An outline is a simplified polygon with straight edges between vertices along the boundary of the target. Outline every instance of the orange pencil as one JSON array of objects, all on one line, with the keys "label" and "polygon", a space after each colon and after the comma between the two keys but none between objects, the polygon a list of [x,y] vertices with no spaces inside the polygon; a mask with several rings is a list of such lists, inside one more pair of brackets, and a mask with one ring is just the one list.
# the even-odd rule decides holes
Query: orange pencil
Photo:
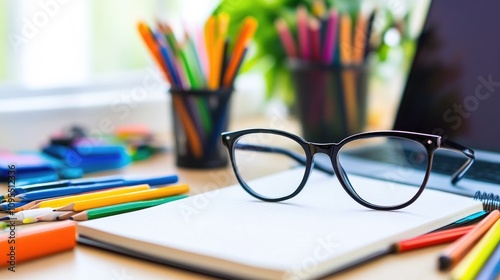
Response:
[{"label": "orange pencil", "polygon": [[470,226],[467,226],[451,229],[434,232],[422,235],[414,238],[403,240],[395,244],[394,247],[395,251],[400,253],[403,252],[424,248],[435,245],[454,241],[461,237],[469,232],[474,228],[474,224]]},{"label": "orange pencil", "polygon": [[441,254],[439,258],[439,270],[448,270],[459,262],[468,252],[475,244],[488,230],[500,217],[500,213],[498,210],[494,210],[485,218],[480,222],[468,233],[446,248]]},{"label": "orange pencil", "polygon": [[144,42],[154,58],[160,67],[167,80],[173,85],[173,79],[171,74],[168,70],[166,63],[163,59],[155,39],[154,38],[152,32],[145,22],[140,21],[137,25],[138,30]]},{"label": "orange pencil", "polygon": [[359,13],[355,29],[354,40],[352,51],[352,59],[354,63],[359,64],[363,62],[364,55],[365,51],[367,36],[367,29],[368,19],[363,13]]},{"label": "orange pencil", "polygon": [[252,17],[247,17],[244,21],[241,30],[237,39],[235,45],[232,57],[228,65],[226,72],[224,76],[224,80],[223,85],[227,87],[231,86],[232,81],[234,76],[236,75],[236,71],[241,60],[246,47],[247,47],[257,28],[258,24],[256,20]]},{"label": "orange pencil", "polygon": [[8,266],[8,270],[15,271],[17,268],[17,263],[63,251],[73,249],[76,243],[76,223],[72,221],[63,221],[65,222],[52,223],[25,228],[15,231],[15,243],[11,242],[9,243],[11,232],[0,233],[0,266]]}]

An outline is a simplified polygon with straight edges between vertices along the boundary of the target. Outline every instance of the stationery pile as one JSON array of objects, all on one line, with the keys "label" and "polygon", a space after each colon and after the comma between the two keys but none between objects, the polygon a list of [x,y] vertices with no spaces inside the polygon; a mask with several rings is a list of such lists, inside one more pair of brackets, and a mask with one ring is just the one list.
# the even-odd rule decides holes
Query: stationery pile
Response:
[{"label": "stationery pile", "polygon": [[291,58],[299,58],[303,60],[316,62],[329,65],[333,64],[340,65],[362,64],[366,58],[368,51],[369,40],[375,15],[373,11],[370,16],[362,12],[357,13],[355,24],[350,14],[339,14],[337,10],[333,9],[327,11],[323,0],[318,0],[313,2],[313,15],[309,14],[305,6],[298,6],[296,13],[296,25],[297,35],[295,39],[287,22],[282,17],[276,20],[275,25],[286,53]]},{"label": "stationery pile", "polygon": [[29,185],[9,188],[9,192],[0,197],[6,201],[0,204],[0,210],[6,214],[0,215],[0,222],[11,224],[20,224],[44,221],[53,221],[70,219],[78,221],[92,219],[133,211],[150,207],[186,197],[185,193],[189,192],[189,186],[185,184],[168,185],[177,182],[179,178],[175,175],[146,178],[118,177],[114,176],[85,179],[69,180]]}]

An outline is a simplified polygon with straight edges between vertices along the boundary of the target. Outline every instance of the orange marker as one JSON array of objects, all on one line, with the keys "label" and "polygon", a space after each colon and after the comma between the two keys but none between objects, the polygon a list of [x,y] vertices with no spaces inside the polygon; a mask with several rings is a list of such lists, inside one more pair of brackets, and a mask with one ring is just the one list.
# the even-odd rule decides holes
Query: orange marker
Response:
[{"label": "orange marker", "polygon": [[8,231],[9,227],[7,227],[6,232],[0,233],[0,266],[8,266],[9,270],[14,271],[18,268],[17,263],[67,250],[74,249],[76,242],[76,223],[72,221],[63,221],[65,222],[52,223],[30,227],[20,230],[15,229],[15,226],[12,226],[16,231]]},{"label": "orange marker", "polygon": [[363,13],[359,13],[355,29],[354,42],[352,48],[352,59],[354,63],[358,64],[362,63],[364,56],[366,44],[367,37],[366,32],[367,34],[367,29],[368,19]]},{"label": "orange marker", "polygon": [[469,232],[475,225],[471,225],[452,229],[439,231],[426,234],[413,238],[400,241],[394,245],[395,251],[400,253],[417,249],[425,248],[431,246],[451,242],[456,240]]},{"label": "orange marker", "polygon": [[235,75],[241,60],[246,47],[247,47],[257,28],[258,24],[256,20],[252,17],[247,17],[244,21],[240,32],[236,42],[231,60],[229,62],[224,78],[223,85],[227,87],[231,86],[231,84]]},{"label": "orange marker", "polygon": [[500,213],[498,210],[494,210],[485,218],[480,222],[468,233],[453,243],[442,252],[439,258],[439,269],[444,271],[449,269],[458,263],[468,252],[475,244],[488,230],[500,217]]}]

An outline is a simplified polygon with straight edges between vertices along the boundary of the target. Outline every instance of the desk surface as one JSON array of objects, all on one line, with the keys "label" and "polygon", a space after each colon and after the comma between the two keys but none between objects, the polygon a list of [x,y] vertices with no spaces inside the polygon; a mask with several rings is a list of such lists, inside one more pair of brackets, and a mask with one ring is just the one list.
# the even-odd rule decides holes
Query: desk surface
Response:
[{"label": "desk surface", "polygon": [[[92,279],[121,280],[144,279],[215,279],[208,276],[146,261],[78,244],[74,250],[18,264],[15,273],[8,271],[6,267],[0,268],[0,279]],[[352,269],[327,277],[327,279],[435,279],[446,279],[448,275],[438,272],[437,267],[437,258],[444,245],[412,252],[396,255],[388,255]],[[135,163],[124,169],[119,171],[119,174],[155,175],[177,173],[179,177],[179,182],[188,183],[191,188],[191,194],[199,193],[236,184],[236,179],[230,167],[218,169],[202,170],[179,169],[175,165],[173,156],[169,153],[156,156],[146,161]],[[280,124],[285,125],[289,131],[298,129],[292,124],[287,124],[280,119]],[[5,193],[7,189],[5,184],[0,186],[0,193]],[[92,176],[103,176],[117,173],[99,173]],[[274,120],[271,126],[275,127],[276,123]]]}]

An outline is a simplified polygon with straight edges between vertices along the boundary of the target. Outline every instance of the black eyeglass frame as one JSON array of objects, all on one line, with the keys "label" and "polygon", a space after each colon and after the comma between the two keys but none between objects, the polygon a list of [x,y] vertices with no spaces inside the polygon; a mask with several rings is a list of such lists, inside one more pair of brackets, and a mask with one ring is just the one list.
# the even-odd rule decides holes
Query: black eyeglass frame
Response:
[{"label": "black eyeglass frame", "polygon": [[[422,193],[427,183],[432,167],[434,152],[440,148],[457,151],[463,154],[467,157],[467,161],[452,175],[452,184],[455,185],[464,175],[473,163],[475,159],[474,151],[466,147],[437,135],[412,132],[389,130],[382,131],[364,132],[347,137],[337,143],[315,143],[307,141],[296,135],[284,131],[272,129],[247,129],[238,131],[226,132],[221,134],[223,144],[227,147],[229,154],[232,167],[238,181],[245,191],[254,197],[261,200],[269,202],[277,202],[289,199],[300,193],[307,181],[313,165],[313,156],[318,153],[323,153],[329,156],[336,176],[344,190],[357,202],[366,207],[377,210],[395,210],[404,208],[413,203]],[[338,155],[343,146],[352,141],[356,140],[382,136],[403,138],[420,143],[426,150],[428,163],[423,182],[414,196],[408,201],[402,204],[390,206],[382,206],[373,204],[361,198],[353,189],[342,167],[339,162]],[[279,198],[270,198],[262,196],[252,190],[240,176],[234,157],[235,144],[239,138],[247,134],[264,133],[279,135],[293,140],[303,148],[306,156],[305,162],[295,156],[289,155],[300,163],[305,165],[305,171],[303,179],[295,191],[289,195]],[[283,148],[278,150],[264,146],[258,146],[260,151],[267,152],[271,152],[286,153]],[[326,172],[323,168],[319,169]]]}]

